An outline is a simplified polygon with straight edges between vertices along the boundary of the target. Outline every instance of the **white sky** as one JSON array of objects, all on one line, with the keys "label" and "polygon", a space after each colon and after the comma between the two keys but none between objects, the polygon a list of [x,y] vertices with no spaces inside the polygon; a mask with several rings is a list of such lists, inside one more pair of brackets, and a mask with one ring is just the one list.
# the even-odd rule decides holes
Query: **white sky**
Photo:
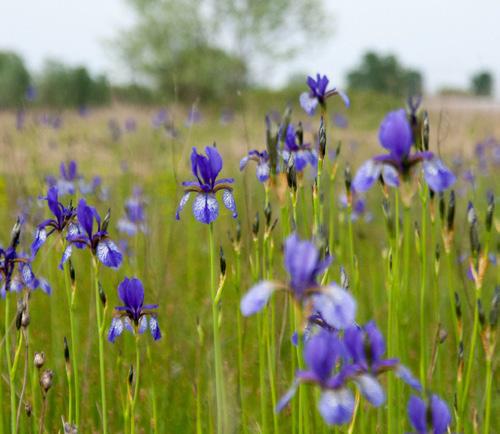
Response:
[{"label": "white sky", "polygon": [[[498,95],[500,88],[500,0],[324,0],[334,16],[334,37],[306,52],[291,63],[282,62],[273,72],[273,84],[281,83],[292,71],[323,72],[331,76],[334,82],[341,85],[346,72],[357,63],[365,50],[372,49],[386,53],[395,53],[405,65],[417,68],[424,73],[427,88],[432,91],[444,85],[468,86],[470,74],[485,67],[494,73]],[[106,72],[113,79],[123,79],[119,66],[104,42],[114,36],[116,29],[126,27],[134,20],[123,0],[0,0],[0,49],[11,49],[21,53],[30,68],[39,69],[46,57],[55,57],[72,64],[85,63],[93,72]]]}]

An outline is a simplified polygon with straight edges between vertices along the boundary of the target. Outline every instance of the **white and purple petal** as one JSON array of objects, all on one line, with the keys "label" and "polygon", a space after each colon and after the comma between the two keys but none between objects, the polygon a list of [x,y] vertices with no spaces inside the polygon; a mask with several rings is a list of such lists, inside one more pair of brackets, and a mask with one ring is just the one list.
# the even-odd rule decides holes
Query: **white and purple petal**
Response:
[{"label": "white and purple petal", "polygon": [[217,200],[213,194],[204,193],[202,194],[197,194],[193,203],[193,213],[196,220],[202,223],[207,224],[211,223],[217,219],[219,212],[219,206]]},{"label": "white and purple petal", "polygon": [[272,294],[276,290],[274,283],[270,281],[261,281],[248,290],[248,291],[243,297],[240,303],[240,309],[243,316],[249,316],[254,314],[258,312],[264,308]]},{"label": "white and purple petal", "polygon": [[71,257],[72,251],[72,244],[68,244],[65,249],[62,256],[59,266],[60,269],[63,270],[63,267],[67,260]]},{"label": "white and purple petal", "polygon": [[380,175],[382,169],[381,164],[376,162],[373,160],[368,160],[359,168],[353,180],[352,185],[356,192],[364,192],[371,188],[374,183],[376,182]]},{"label": "white and purple petal", "polygon": [[191,192],[186,192],[182,197],[177,208],[175,218],[177,219],[175,220],[180,220],[180,213],[183,209],[187,203],[189,199]]},{"label": "white and purple petal", "polygon": [[106,238],[98,242],[96,249],[96,255],[100,262],[106,266],[112,268],[118,268],[121,264],[123,258],[121,253],[115,243],[109,239]]},{"label": "white and purple petal", "polygon": [[158,322],[156,317],[154,316],[150,316],[149,322],[149,326],[150,330],[152,336],[155,341],[160,340],[162,336]]},{"label": "white and purple petal", "polygon": [[398,172],[397,171],[393,166],[388,164],[384,164],[382,168],[382,177],[385,184],[391,187],[397,187],[400,185]]},{"label": "white and purple petal", "polygon": [[118,318],[113,318],[108,332],[108,341],[112,343],[114,343],[117,337],[121,335],[124,329],[124,325],[122,319]]},{"label": "white and purple petal", "polygon": [[318,99],[314,96],[313,96],[308,92],[304,92],[300,95],[299,99],[301,107],[303,108],[306,113],[310,116],[314,115],[314,114],[319,103]]},{"label": "white and purple petal", "polygon": [[347,291],[336,284],[331,284],[324,288],[321,293],[313,296],[314,307],[321,315],[327,324],[337,329],[344,329],[353,325],[354,323],[356,311],[356,302],[353,296]]},{"label": "white and purple petal", "polygon": [[288,404],[294,396],[295,395],[300,383],[297,379],[295,379],[292,385],[282,397],[281,397],[276,406],[275,411],[277,413],[281,412]]},{"label": "white and purple petal", "polygon": [[455,183],[456,179],[455,175],[443,164],[441,160],[437,158],[434,158],[430,160],[424,160],[423,165],[424,177],[427,183],[432,190],[436,192],[440,192],[445,190],[450,187]]},{"label": "white and purple petal", "polygon": [[375,377],[369,374],[362,374],[357,377],[355,381],[359,388],[361,393],[373,406],[378,407],[385,402],[385,394],[383,389],[381,385]]},{"label": "white and purple petal", "polygon": [[148,320],[146,316],[144,314],[139,320],[138,329],[138,333],[141,334],[142,334],[147,330],[148,326]]},{"label": "white and purple petal", "polygon": [[229,189],[224,189],[223,191],[223,195],[222,199],[224,204],[226,208],[232,212],[232,217],[236,219],[238,215],[234,198],[232,191],[228,190]]},{"label": "white and purple petal", "polygon": [[326,423],[332,425],[340,425],[348,423],[352,417],[355,405],[355,400],[351,391],[345,387],[337,390],[328,390],[323,392],[318,405],[319,411]]}]

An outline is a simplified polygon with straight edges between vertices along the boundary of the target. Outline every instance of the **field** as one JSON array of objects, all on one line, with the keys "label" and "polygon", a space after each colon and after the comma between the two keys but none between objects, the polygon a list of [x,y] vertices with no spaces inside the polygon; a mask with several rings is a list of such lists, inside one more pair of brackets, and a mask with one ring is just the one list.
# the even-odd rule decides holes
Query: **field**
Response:
[{"label": "field", "polygon": [[[303,173],[292,173],[296,188],[288,187],[285,173],[273,175],[265,184],[257,180],[253,161],[240,173],[239,162],[251,149],[266,149],[266,113],[273,111],[272,138],[276,136],[289,96],[254,93],[237,100],[231,113],[222,107],[199,107],[200,118],[187,122],[188,107],[170,106],[164,119],[157,109],[120,106],[96,110],[59,113],[61,126],[40,110],[26,109],[23,128],[16,128],[16,113],[0,113],[0,243],[6,250],[11,242],[11,230],[19,216],[22,223],[15,274],[30,260],[35,276],[47,279],[53,291],[50,295],[26,285],[19,292],[9,291],[0,303],[1,333],[0,432],[64,432],[64,423],[78,424],[78,432],[231,433],[398,433],[415,431],[406,415],[410,395],[429,397],[434,393],[448,405],[451,418],[449,432],[499,432],[498,358],[495,352],[498,280],[499,221],[488,195],[497,197],[500,156],[499,107],[478,102],[435,99],[422,101],[423,108],[429,107],[430,131],[429,148],[455,173],[456,183],[442,194],[431,195],[419,169],[412,172],[399,189],[377,184],[363,195],[346,190],[345,171],[353,178],[364,161],[383,152],[378,140],[378,127],[387,112],[405,106],[405,101],[374,95],[351,95],[351,107],[345,110],[339,97],[329,99],[326,126],[326,152],[319,181],[314,189],[315,172],[309,164]],[[311,380],[300,385],[292,401],[278,414],[273,410],[293,383],[296,371],[307,369],[303,356],[318,325],[304,329],[312,312],[307,296],[294,304],[292,290],[275,292],[262,312],[243,317],[239,305],[246,291],[260,281],[289,282],[282,248],[294,229],[301,239],[314,241],[322,256],[331,255],[333,263],[306,290],[335,282],[357,300],[356,323],[362,326],[373,319],[386,339],[385,358],[397,358],[423,385],[421,395],[399,379],[392,365],[375,374],[386,396],[382,403],[370,403],[359,372],[344,386],[355,399],[354,415],[332,428],[318,412],[318,402],[329,387]],[[60,179],[59,165],[75,160],[78,174],[89,186],[94,176],[101,177],[101,184],[82,192],[78,176],[73,180],[75,193],[58,196],[63,206],[77,206],[83,197],[103,218],[110,208],[109,236],[123,252],[123,261],[117,270],[100,263],[90,248],[78,249],[81,239],[66,239],[67,229],[52,233],[33,258],[27,259],[37,226],[52,215],[47,205],[47,175]],[[224,162],[220,178],[232,177],[238,218],[223,205],[219,191],[219,217],[209,225],[196,221],[191,210],[196,190],[177,221],[174,215],[184,192],[183,181],[193,181],[190,159],[193,146],[201,153],[215,142]],[[107,340],[115,306],[123,305],[116,290],[125,277],[135,277],[144,283],[144,303],[159,305],[144,312],[158,321],[162,337],[155,341],[148,330],[137,338],[126,330],[112,343]],[[291,122],[303,122],[304,142],[317,144],[320,116],[307,117],[293,94]],[[143,205],[145,219],[135,222],[136,233],[129,235],[118,228],[137,187],[136,203]],[[70,262],[58,269],[65,245],[74,244]],[[53,372],[51,387],[39,380],[47,368]],[[34,353],[45,352],[43,367],[34,366]],[[450,217],[450,190],[456,196],[454,218]],[[4,285],[7,256],[2,254],[0,264]],[[412,185],[413,195],[405,203],[407,184]],[[333,333],[340,339],[347,334],[342,326]],[[20,314],[16,316],[16,300],[24,300]],[[223,252],[225,274],[221,274],[220,247]]]}]

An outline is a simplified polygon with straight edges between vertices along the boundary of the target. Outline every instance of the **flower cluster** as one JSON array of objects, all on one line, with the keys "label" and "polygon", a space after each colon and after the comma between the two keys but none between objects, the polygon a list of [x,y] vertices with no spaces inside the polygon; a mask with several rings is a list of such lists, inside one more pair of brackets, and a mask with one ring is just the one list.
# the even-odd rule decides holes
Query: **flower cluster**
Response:
[{"label": "flower cluster", "polygon": [[333,89],[327,90],[329,82],[329,80],[326,75],[321,76],[318,72],[315,79],[309,75],[307,79],[307,84],[309,88],[309,92],[305,92],[300,95],[300,105],[309,116],[313,116],[318,106],[319,105],[325,112],[326,108],[326,99],[332,96],[339,95],[342,99],[347,108],[351,105],[348,96],[342,91],[334,87]]}]

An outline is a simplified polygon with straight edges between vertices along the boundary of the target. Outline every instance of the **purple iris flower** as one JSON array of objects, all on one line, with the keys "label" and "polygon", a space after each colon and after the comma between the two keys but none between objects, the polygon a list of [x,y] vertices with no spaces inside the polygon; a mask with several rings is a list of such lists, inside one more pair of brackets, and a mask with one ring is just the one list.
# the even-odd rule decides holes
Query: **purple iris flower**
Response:
[{"label": "purple iris flower", "polygon": [[135,131],[137,127],[137,123],[135,119],[130,117],[125,120],[125,122],[124,127],[126,132],[133,132]]},{"label": "purple iris flower", "polygon": [[223,161],[216,147],[207,146],[205,149],[206,156],[199,154],[194,147],[191,156],[191,162],[192,172],[197,181],[188,181],[182,183],[185,192],[180,202],[176,212],[176,219],[180,220],[180,213],[188,201],[192,192],[196,193],[193,205],[193,213],[195,218],[200,222],[206,224],[212,223],[218,217],[219,211],[219,205],[216,197],[216,193],[222,190],[223,194],[223,203],[232,213],[233,218],[237,217],[237,212],[231,185],[235,181],[231,178],[224,178],[216,180],[223,166]]},{"label": "purple iris flower", "polygon": [[53,218],[47,219],[41,222],[37,227],[34,240],[31,247],[32,256],[35,256],[40,248],[45,242],[48,237],[55,232],[61,233],[66,230],[70,233],[76,233],[79,229],[74,221],[76,216],[76,211],[72,206],[66,207],[58,200],[58,191],[56,187],[52,187],[48,189],[47,196],[43,199],[47,200],[48,208],[53,213]]},{"label": "purple iris flower", "polygon": [[166,109],[162,108],[152,116],[152,124],[153,128],[158,129],[164,126],[167,122],[169,117],[168,113]]},{"label": "purple iris flower", "polygon": [[363,327],[353,326],[345,330],[344,341],[347,352],[349,356],[351,366],[355,373],[355,381],[364,397],[374,406],[381,406],[385,401],[385,394],[383,388],[376,378],[381,374],[387,371],[393,371],[404,381],[416,390],[421,391],[422,388],[418,380],[414,378],[409,370],[400,364],[398,359],[394,358],[386,359],[383,357],[386,350],[384,337],[374,322],[370,321]]},{"label": "purple iris flower", "polygon": [[344,129],[348,127],[348,121],[346,117],[340,113],[335,113],[332,117],[332,122],[338,127]]},{"label": "purple iris flower", "polygon": [[202,121],[202,117],[201,113],[196,107],[192,107],[188,114],[186,122],[186,125],[189,126],[196,124]]},{"label": "purple iris flower", "polygon": [[144,206],[145,208],[145,202],[142,196],[142,191],[140,188],[136,187],[131,198],[128,199],[125,204],[125,216],[119,220],[117,226],[119,231],[127,234],[131,236],[135,235],[139,231],[146,232],[145,215]]},{"label": "purple iris flower", "polygon": [[66,164],[65,162],[61,162],[60,167],[60,179],[57,179],[52,176],[48,176],[46,180],[49,187],[57,187],[58,192],[61,197],[68,194],[73,195],[75,192],[75,183],[80,177],[77,168],[77,164],[73,159]]},{"label": "purple iris flower", "polygon": [[[63,254],[59,268],[62,269],[63,265],[70,257],[72,253],[72,247],[74,246],[80,249],[88,247],[98,260],[106,266],[112,268],[117,268],[121,265],[122,259],[122,255],[115,243],[109,238],[107,230],[109,222],[109,212],[102,223],[101,218],[95,208],[88,205],[84,199],[80,199],[76,212],[78,221],[77,231],[73,231],[67,235],[67,240],[68,244]],[[97,224],[96,232],[94,232],[94,219]]]},{"label": "purple iris flower", "polygon": [[241,300],[240,307],[243,316],[251,316],[264,308],[273,293],[277,290],[283,290],[291,294],[295,301],[306,308],[306,310],[312,310],[319,313],[325,322],[336,329],[343,329],[353,324],[356,310],[356,302],[350,293],[334,283],[322,287],[318,282],[319,277],[324,273],[331,263],[331,257],[321,258],[318,250],[312,242],[300,240],[296,234],[292,234],[285,242],[285,265],[290,277],[289,282],[285,283],[270,281],[261,281],[247,291]]},{"label": "purple iris flower", "polygon": [[334,95],[339,95],[343,100],[346,107],[350,107],[350,102],[348,96],[342,91],[335,88],[328,90],[327,89],[330,80],[325,75],[321,76],[318,72],[315,79],[309,75],[307,79],[307,84],[309,88],[309,92],[305,92],[300,95],[300,105],[309,116],[313,116],[319,104],[323,110],[326,110],[326,99]]},{"label": "purple iris flower", "polygon": [[292,124],[289,124],[286,131],[285,140],[285,148],[282,152],[283,159],[287,162],[293,157],[294,164],[296,171],[300,172],[304,170],[308,163],[314,168],[316,168],[318,160],[318,155],[316,150],[311,148],[311,145],[302,143],[302,140],[298,139],[295,129]]},{"label": "purple iris flower", "polygon": [[436,395],[432,394],[427,402],[416,396],[411,396],[408,405],[408,414],[412,425],[418,434],[425,434],[429,433],[436,434],[442,434],[446,433],[451,422],[451,415],[449,410],[447,404]]},{"label": "purple iris flower", "polygon": [[269,179],[270,175],[270,158],[268,152],[265,150],[261,152],[254,150],[250,150],[248,155],[242,158],[240,162],[240,172],[244,169],[250,161],[255,161],[257,164],[256,175],[258,180],[262,183]]},{"label": "purple iris flower", "polygon": [[404,108],[388,113],[382,122],[379,131],[379,140],[382,146],[389,151],[389,154],[379,155],[367,161],[360,167],[353,180],[353,185],[357,192],[365,192],[382,176],[384,183],[392,187],[396,187],[400,185],[401,180],[406,181],[411,178],[415,166],[419,163],[423,163],[424,178],[431,189],[436,192],[440,192],[450,187],[455,181],[455,175],[433,153],[428,151],[411,153],[411,148],[413,141],[413,135]]},{"label": "purple iris flower", "polygon": [[21,222],[18,220],[12,232],[12,237],[10,245],[6,249],[0,248],[0,297],[5,298],[7,292],[11,291],[20,292],[24,287],[32,290],[40,288],[47,294],[51,294],[51,288],[49,284],[45,279],[36,277],[32,270],[31,263],[33,258],[16,251],[19,243],[21,227]]},{"label": "purple iris flower", "polygon": [[157,319],[157,315],[154,310],[158,308],[157,304],[144,305],[144,289],[141,281],[136,278],[126,278],[118,285],[118,294],[124,305],[115,307],[116,315],[112,320],[108,335],[108,340],[114,344],[117,337],[123,332],[124,328],[133,333],[143,334],[148,327],[154,340],[159,340],[162,336]]},{"label": "purple iris flower", "polygon": [[[355,191],[354,188],[351,188],[351,197],[352,205],[351,220],[356,221],[364,216],[365,222],[370,222],[373,218],[372,213],[367,210],[367,203],[365,198],[360,194]],[[339,199],[340,206],[344,209],[348,207],[348,198],[345,192],[340,194]]]},{"label": "purple iris flower", "polygon": [[16,128],[19,132],[20,131],[24,128],[26,118],[26,114],[25,110],[21,109],[18,109],[16,112]]}]

